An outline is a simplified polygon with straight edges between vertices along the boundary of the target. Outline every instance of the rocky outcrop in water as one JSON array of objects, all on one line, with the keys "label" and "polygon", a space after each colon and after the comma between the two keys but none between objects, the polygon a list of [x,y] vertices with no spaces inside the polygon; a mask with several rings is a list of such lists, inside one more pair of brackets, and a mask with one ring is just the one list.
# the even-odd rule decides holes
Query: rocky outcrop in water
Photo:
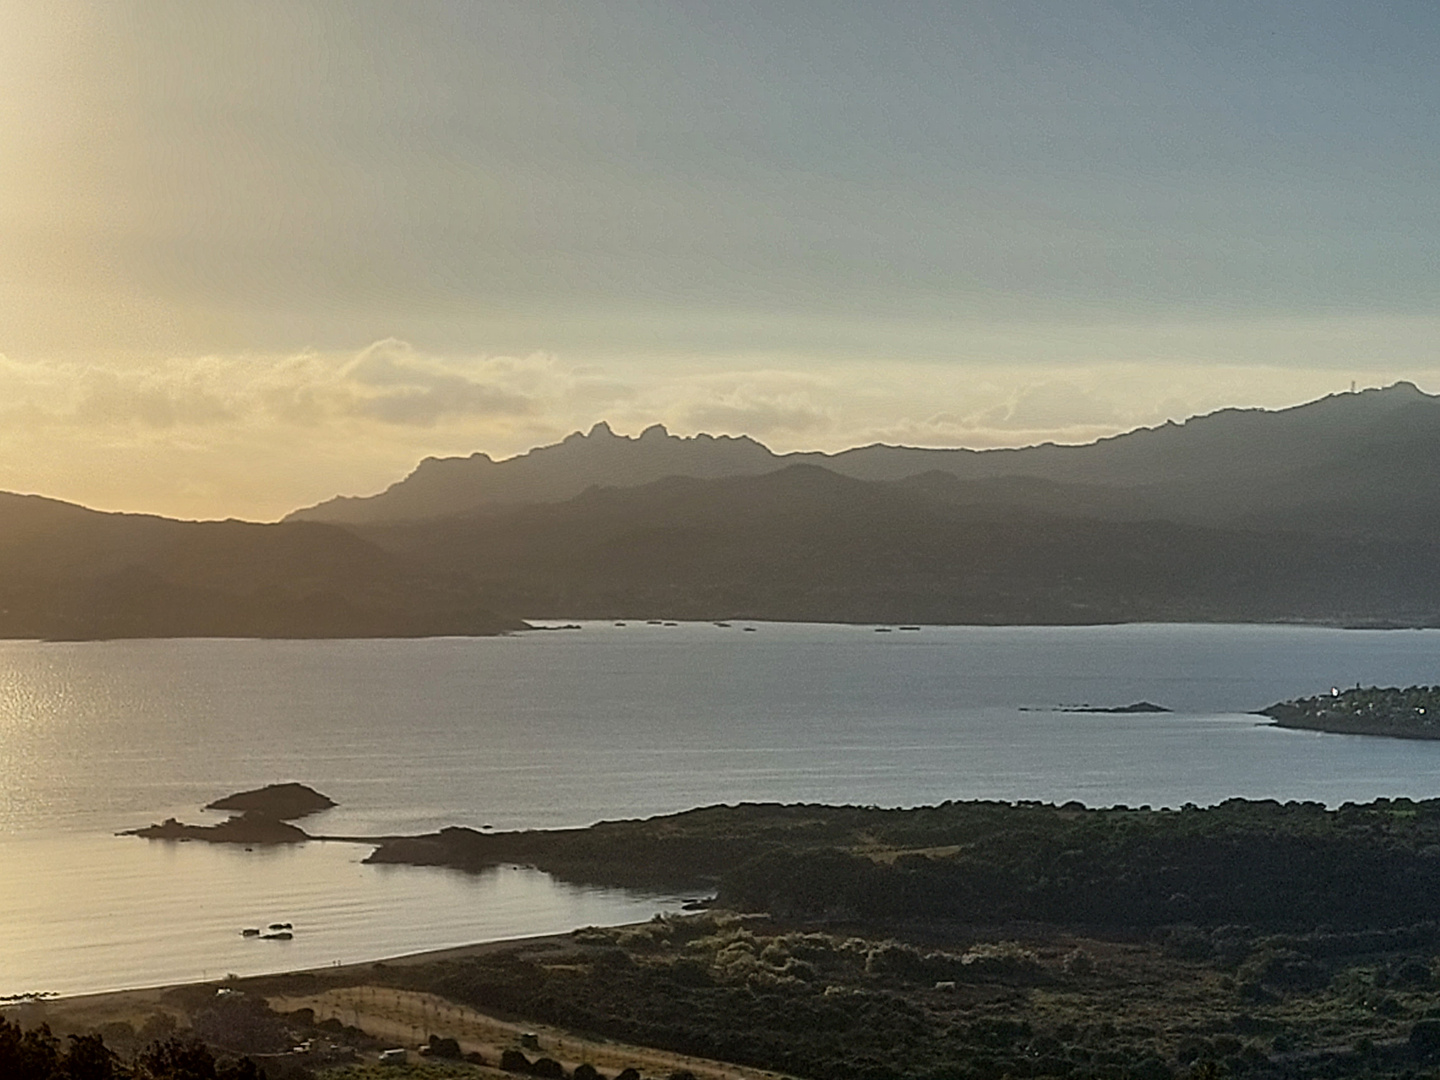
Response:
[{"label": "rocky outcrop in water", "polygon": [[290,821],[336,806],[336,802],[325,795],[303,784],[291,782],[270,785],[257,789],[236,793],[208,804],[204,809],[236,811],[245,814],[262,814],[281,821]]},{"label": "rocky outcrop in water", "polygon": [[289,821],[338,805],[327,796],[305,785],[291,782],[236,793],[208,804],[204,809],[240,811],[239,815],[214,825],[192,825],[170,818],[161,823],[123,832],[119,834],[154,839],[268,845],[304,842],[312,837]]},{"label": "rocky outcrop in water", "polygon": [[173,818],[138,829],[124,831],[119,835],[138,836],[149,839],[180,840],[197,840],[215,843],[257,844],[268,845],[305,842],[310,837],[298,827],[262,814],[245,814],[214,825],[194,825],[182,823]]},{"label": "rocky outcrop in water", "polygon": [[1149,714],[1168,713],[1172,711],[1168,708],[1148,701],[1142,701],[1123,706],[1100,706],[1086,705],[1062,707],[1057,711],[1071,713],[1124,714]]}]

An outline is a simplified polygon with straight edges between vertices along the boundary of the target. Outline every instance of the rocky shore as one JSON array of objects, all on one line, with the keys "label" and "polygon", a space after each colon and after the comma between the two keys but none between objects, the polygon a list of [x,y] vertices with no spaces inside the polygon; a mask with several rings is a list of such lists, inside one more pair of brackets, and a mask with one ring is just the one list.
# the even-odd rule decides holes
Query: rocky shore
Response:
[{"label": "rocky shore", "polygon": [[151,839],[256,845],[271,845],[303,842],[311,838],[297,826],[260,814],[244,814],[213,825],[195,825],[183,823],[174,818],[168,818],[164,822],[122,832],[118,835],[133,836]]}]

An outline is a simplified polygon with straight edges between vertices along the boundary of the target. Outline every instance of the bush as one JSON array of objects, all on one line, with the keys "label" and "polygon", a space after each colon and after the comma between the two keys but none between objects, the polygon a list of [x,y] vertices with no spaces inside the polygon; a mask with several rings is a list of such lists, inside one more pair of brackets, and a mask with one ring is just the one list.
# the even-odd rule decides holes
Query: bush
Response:
[{"label": "bush", "polygon": [[1077,948],[1065,956],[1063,963],[1063,969],[1069,974],[1076,976],[1088,976],[1094,972],[1094,960],[1087,951],[1082,948]]},{"label": "bush", "polygon": [[1440,1019],[1432,1019],[1417,1020],[1412,1027],[1409,1036],[1409,1046],[1416,1052],[1427,1057],[1440,1051]]},{"label": "bush", "polygon": [[1130,1072],[1131,1080],[1172,1080],[1174,1072],[1166,1063],[1156,1056],[1150,1056],[1140,1061]]},{"label": "bush", "polygon": [[272,1053],[282,1051],[288,1047],[290,1040],[278,1016],[260,999],[246,996],[231,995],[216,998],[192,1014],[193,1029],[197,1037],[207,1043],[246,1053]]},{"label": "bush", "polygon": [[1024,948],[1014,942],[980,943],[966,952],[961,958],[962,965],[972,973],[992,975],[1019,975],[1032,974],[1040,969],[1038,957],[1033,951]]},{"label": "bush", "polygon": [[450,1060],[460,1060],[462,1055],[458,1040],[448,1037],[440,1037],[432,1034],[429,1038],[427,1048],[428,1056]]},{"label": "bush", "polygon": [[1211,936],[1193,925],[1180,925],[1168,929],[1162,940],[1162,947],[1166,955],[1179,959],[1194,960],[1205,960],[1211,957],[1213,950]]},{"label": "bush", "polygon": [[531,1062],[522,1052],[512,1049],[503,1050],[500,1058],[499,1067],[505,1071],[527,1073],[531,1071]]},{"label": "bush", "polygon": [[1409,958],[1401,963],[1394,972],[1391,979],[1392,984],[1399,988],[1408,989],[1428,989],[1432,982],[1432,975],[1428,964],[1418,958]]}]

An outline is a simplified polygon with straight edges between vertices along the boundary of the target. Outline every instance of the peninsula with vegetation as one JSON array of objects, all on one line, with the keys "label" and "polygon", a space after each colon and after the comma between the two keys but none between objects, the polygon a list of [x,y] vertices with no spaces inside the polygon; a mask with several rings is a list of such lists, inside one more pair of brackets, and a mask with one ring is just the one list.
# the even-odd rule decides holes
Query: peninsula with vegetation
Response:
[{"label": "peninsula with vegetation", "polygon": [[[706,911],[623,928],[589,928],[549,938],[482,945],[425,956],[150,992],[143,1011],[130,999],[34,1003],[56,1030],[104,1041],[105,1053],[141,1068],[181,1053],[238,1063],[184,1076],[366,1079],[400,1034],[435,1060],[384,1075],[421,1077],[688,1078],[699,1080],[1000,1080],[1004,1077],[1069,1080],[1317,1080],[1431,1076],[1440,1065],[1440,800],[1382,799],[1330,809],[1318,803],[1234,799],[1213,807],[1140,808],[967,801],[901,810],[851,806],[744,804],[574,829],[483,833],[461,828],[380,844],[372,861],[481,868],[523,862],[570,881],[671,888],[710,897]],[[17,1039],[0,1027],[0,1065]]]},{"label": "peninsula with vegetation", "polygon": [[1050,923],[1145,930],[1180,923],[1281,927],[1401,925],[1434,918],[1440,887],[1440,801],[1379,800],[1330,809],[1320,804],[1234,799],[1210,808],[1089,808],[1073,803],[960,801],[907,809],[797,804],[714,806],[643,820],[603,822],[581,829],[486,832],[460,828],[382,843],[367,861],[482,870],[499,864],[527,864],[573,882],[711,893],[720,907],[788,918],[874,925],[917,920],[951,924]]},{"label": "peninsula with vegetation", "polygon": [[1371,735],[1416,739],[1440,739],[1440,686],[1413,686],[1405,688],[1357,687],[1343,691],[1334,688],[1330,693],[1273,704],[1259,713],[1273,719],[1276,726],[1335,733]]}]

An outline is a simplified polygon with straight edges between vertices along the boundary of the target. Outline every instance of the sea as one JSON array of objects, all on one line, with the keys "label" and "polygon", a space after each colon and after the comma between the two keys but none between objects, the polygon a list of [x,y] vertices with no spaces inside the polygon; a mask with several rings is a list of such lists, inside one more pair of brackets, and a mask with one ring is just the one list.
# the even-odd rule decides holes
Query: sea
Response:
[{"label": "sea", "polygon": [[[0,995],[74,994],[378,959],[427,949],[644,920],[696,897],[581,887],[514,865],[475,874],[445,869],[365,865],[366,845],[328,841],[274,849],[155,841],[115,834],[172,816],[195,823],[220,819],[203,805],[232,792],[286,780],[308,783],[340,804],[301,822],[308,832],[342,836],[418,833],[453,825],[500,829],[561,828],[747,800],[909,806],[963,799],[1078,801],[1090,806],[1212,804],[1234,797],[1326,802],[1440,795],[1440,743],[1278,730],[1250,710],[1335,687],[1440,683],[1440,631],[1233,625],[1136,625],[1089,627],[890,627],[742,622],[659,624],[582,623],[503,637],[326,641],[196,639],[63,643],[0,641]],[[1074,706],[1112,707],[1150,700],[1171,712],[1128,714],[1063,711]],[[241,929],[291,923],[291,941],[242,938]]]}]

